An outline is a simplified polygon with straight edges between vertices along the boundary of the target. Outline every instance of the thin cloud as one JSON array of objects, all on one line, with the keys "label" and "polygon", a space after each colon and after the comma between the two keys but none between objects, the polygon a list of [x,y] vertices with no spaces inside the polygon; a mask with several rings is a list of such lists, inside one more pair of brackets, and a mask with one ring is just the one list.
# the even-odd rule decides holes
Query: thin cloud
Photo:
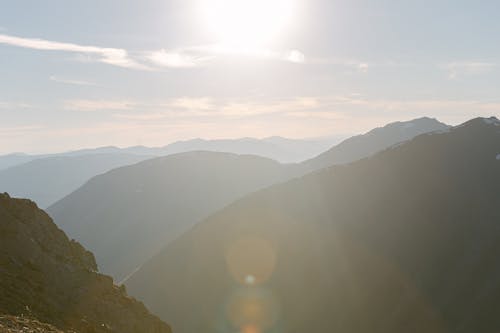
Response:
[{"label": "thin cloud", "polygon": [[461,76],[466,75],[476,75],[485,73],[489,72],[497,67],[498,65],[494,63],[477,61],[469,61],[467,62],[451,62],[441,66],[443,68],[448,71],[448,77],[451,79],[455,79]]},{"label": "thin cloud", "polygon": [[59,77],[54,75],[49,77],[49,80],[52,81],[59,83],[72,85],[87,86],[92,86],[96,87],[99,86],[95,83],[89,81],[79,80],[70,79]]},{"label": "thin cloud", "polygon": [[301,52],[297,50],[293,50],[289,52],[285,58],[286,60],[291,62],[294,63],[304,63],[305,61],[305,55]]},{"label": "thin cloud", "polygon": [[199,66],[203,60],[201,57],[196,57],[186,53],[180,52],[168,52],[162,48],[161,50],[152,52],[145,57],[155,65],[162,67],[177,68],[190,68]]},{"label": "thin cloud", "polygon": [[107,111],[128,110],[133,109],[137,106],[133,102],[112,100],[96,100],[78,99],[76,100],[68,100],[63,103],[63,108],[67,110],[80,111]]},{"label": "thin cloud", "polygon": [[17,102],[8,102],[0,101],[0,109],[14,109],[25,108],[29,108],[33,106],[27,103]]},{"label": "thin cloud", "polygon": [[41,125],[27,125],[25,126],[16,126],[4,127],[0,127],[0,136],[8,136],[13,135],[24,134],[44,129],[45,127]]},{"label": "thin cloud", "polygon": [[123,49],[81,45],[77,44],[60,42],[34,38],[25,38],[1,34],[0,35],[0,44],[4,44],[19,47],[38,50],[51,51],[57,51],[78,53],[97,57],[96,61],[115,66],[133,69],[146,70],[150,69],[146,65],[139,63],[130,57],[127,51]]},{"label": "thin cloud", "polygon": [[146,54],[144,58],[156,66],[171,68],[190,68],[203,66],[216,59],[227,57],[242,57],[290,62],[295,63],[304,63],[306,59],[304,54],[298,50],[293,50],[284,52],[280,52],[262,48],[249,48],[233,47],[225,45],[215,44],[209,45],[202,45],[183,48],[175,50],[165,50],[153,51]]},{"label": "thin cloud", "polygon": [[[305,57],[303,53],[298,50],[293,50],[285,52],[279,52],[266,49],[244,49],[218,45],[210,45],[190,47],[173,50],[167,50],[163,49],[146,52],[138,52],[132,55],[126,49],[93,46],[47,40],[36,38],[27,38],[3,34],[0,34],[0,44],[2,44],[36,50],[47,51],[57,51],[75,53],[77,61],[86,62],[98,62],[124,68],[153,71],[163,68],[191,68],[203,66],[217,57],[234,56],[241,56],[262,59],[285,61],[295,63],[305,63]],[[79,84],[78,81],[70,80],[63,80],[67,83],[72,84]]]}]

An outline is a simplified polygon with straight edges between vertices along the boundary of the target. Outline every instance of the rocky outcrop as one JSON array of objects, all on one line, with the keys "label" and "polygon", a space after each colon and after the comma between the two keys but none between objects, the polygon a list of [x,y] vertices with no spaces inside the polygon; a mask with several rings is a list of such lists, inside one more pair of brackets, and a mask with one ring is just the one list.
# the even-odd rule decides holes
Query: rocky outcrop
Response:
[{"label": "rocky outcrop", "polygon": [[156,317],[150,314],[143,304],[127,296],[125,289],[114,285],[111,277],[99,274],[93,254],[85,249],[78,243],[68,238],[52,221],[50,217],[29,200],[10,198],[8,194],[0,194],[0,313],[32,317],[63,330],[73,330],[77,332],[108,333],[112,332],[127,333],[169,333],[171,328]]},{"label": "rocky outcrop", "polygon": [[0,333],[76,333],[73,331],[67,331],[65,332],[58,329],[51,325],[44,323],[42,323],[35,319],[24,317],[5,315],[0,315]]}]

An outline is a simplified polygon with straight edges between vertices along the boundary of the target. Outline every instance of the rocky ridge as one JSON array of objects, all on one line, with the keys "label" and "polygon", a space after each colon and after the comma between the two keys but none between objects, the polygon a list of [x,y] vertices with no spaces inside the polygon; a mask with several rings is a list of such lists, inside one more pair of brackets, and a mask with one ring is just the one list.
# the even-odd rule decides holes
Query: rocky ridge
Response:
[{"label": "rocky ridge", "polygon": [[0,314],[30,317],[52,325],[58,329],[97,333],[111,332],[130,333],[148,332],[155,333],[170,333],[170,327],[148,312],[144,305],[126,294],[125,288],[114,285],[112,278],[98,273],[94,256],[77,242],[68,238],[62,230],[58,229],[49,216],[31,201],[24,199],[13,199],[6,193],[0,195]]}]

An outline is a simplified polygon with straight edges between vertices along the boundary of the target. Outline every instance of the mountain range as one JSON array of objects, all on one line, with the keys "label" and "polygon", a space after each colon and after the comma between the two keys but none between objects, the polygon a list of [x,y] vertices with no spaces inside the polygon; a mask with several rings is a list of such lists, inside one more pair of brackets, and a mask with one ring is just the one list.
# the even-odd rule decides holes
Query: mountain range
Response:
[{"label": "mountain range", "polygon": [[365,157],[423,133],[446,130],[450,127],[428,117],[405,122],[394,123],[359,136],[346,140],[315,158],[302,163],[281,164],[262,157],[210,152],[190,152],[152,159],[134,165],[116,169],[92,179],[79,189],[49,207],[48,212],[60,227],[95,253],[101,270],[121,281],[164,246],[191,228],[198,222],[242,196],[276,183],[282,182],[329,165],[344,163]]},{"label": "mountain range", "polygon": [[329,167],[247,195],[215,213],[170,243],[128,279],[126,285],[131,294],[141,298],[158,315],[169,322],[177,333],[206,332],[366,332],[496,332],[500,326],[500,267],[497,262],[500,252],[500,121],[495,118],[477,118],[454,128],[420,136],[353,163]]},{"label": "mountain range", "polygon": [[247,138],[220,140],[212,140],[196,139],[175,142],[163,147],[152,147],[138,146],[125,148],[109,147],[103,147],[92,149],[85,149],[63,153],[42,155],[12,154],[0,156],[0,189],[7,192],[16,197],[28,198],[36,202],[40,207],[45,208],[56,202],[80,187],[91,178],[118,167],[133,164],[153,157],[164,156],[185,152],[200,151],[229,152],[239,154],[248,154],[270,158],[283,162],[296,162],[310,158],[330,148],[333,143],[338,141],[339,137],[320,139],[288,139],[280,137],[271,137],[262,139]]},{"label": "mountain range", "polygon": [[135,146],[123,148],[112,146],[75,150],[62,153],[44,154],[37,154],[13,153],[0,156],[0,171],[18,165],[42,158],[53,157],[60,157],[103,154],[123,154],[153,156],[164,156],[179,153],[193,151],[207,151],[226,152],[255,155],[270,158],[285,163],[290,163],[299,162],[313,157],[321,153],[340,141],[345,138],[345,134],[326,138],[310,139],[292,139],[275,136],[261,139],[253,138],[224,139],[210,140],[199,138],[189,140],[179,141],[160,147]]}]

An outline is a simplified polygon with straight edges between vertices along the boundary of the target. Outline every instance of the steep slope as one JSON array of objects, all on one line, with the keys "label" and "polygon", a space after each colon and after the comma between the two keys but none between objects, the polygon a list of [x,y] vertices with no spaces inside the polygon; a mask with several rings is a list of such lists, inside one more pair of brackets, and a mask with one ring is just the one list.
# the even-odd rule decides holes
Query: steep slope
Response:
[{"label": "steep slope", "polygon": [[67,197],[47,209],[60,227],[95,253],[102,271],[113,274],[118,280],[124,277],[160,249],[163,244],[174,239],[193,225],[213,212],[245,194],[262,188],[287,177],[282,165],[271,160],[254,156],[209,152],[195,152],[174,155],[145,161],[133,166],[120,168],[94,178],[85,185]]},{"label": "steep slope", "polygon": [[[305,173],[313,166],[345,161],[346,155],[336,154],[335,147],[327,157],[320,155],[321,162],[304,164],[282,165],[262,158],[219,153],[197,152],[169,156],[113,171],[93,179],[77,191],[50,207],[48,211],[60,227],[95,253],[100,267],[104,272],[112,275],[119,281],[161,248],[199,221],[245,194]],[[406,122],[398,123],[370,132],[367,136],[377,142],[381,150],[419,133],[447,127],[434,120],[418,119]],[[340,153],[351,149],[355,151],[350,156],[354,158],[364,157],[362,152],[371,153],[374,148],[364,149],[363,145],[371,141],[360,136],[357,140],[344,142]],[[279,137],[266,139],[285,145]]]},{"label": "steep slope", "polygon": [[94,154],[92,155],[53,157],[49,157],[38,159],[0,171],[0,191],[9,192],[12,196],[19,197],[28,198],[36,202],[41,207],[46,207],[54,203],[83,185],[86,181],[95,176],[121,166],[134,164],[150,157],[144,156],[126,154]]},{"label": "steep slope", "polygon": [[309,171],[317,170],[334,165],[352,162],[379,152],[395,144],[403,142],[425,133],[448,130],[449,126],[440,122],[435,119],[425,117],[408,121],[391,123],[383,127],[374,129],[364,134],[349,138],[327,151],[307,161],[304,161],[301,165],[304,170]]},{"label": "steep slope", "polygon": [[476,119],[447,132],[419,136],[411,141],[349,165],[332,167],[249,195],[208,218],[167,246],[125,282],[129,291],[143,300],[155,313],[168,320],[177,333],[230,331],[253,332],[313,333],[332,332],[497,332],[500,328],[500,267],[498,263],[500,252],[500,166],[500,122],[495,119]]},{"label": "steep slope", "polygon": [[149,332],[170,333],[170,328],[148,312],[142,304],[127,296],[123,288],[115,287],[111,278],[98,273],[94,257],[78,243],[67,238],[63,231],[57,228],[48,215],[37,207],[35,203],[25,199],[12,199],[6,194],[0,194],[0,314],[26,315],[65,330],[74,330],[78,332],[100,332],[135,333]]}]

